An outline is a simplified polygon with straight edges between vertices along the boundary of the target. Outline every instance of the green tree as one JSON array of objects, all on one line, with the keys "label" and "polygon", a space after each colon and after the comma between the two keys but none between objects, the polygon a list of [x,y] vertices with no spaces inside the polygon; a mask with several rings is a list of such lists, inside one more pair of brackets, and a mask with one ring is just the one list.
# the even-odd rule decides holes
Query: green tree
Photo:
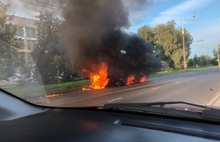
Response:
[{"label": "green tree", "polygon": [[195,67],[195,64],[193,59],[191,58],[189,58],[187,62],[189,68],[190,67]]},{"label": "green tree", "polygon": [[[193,59],[192,58],[195,67],[202,66],[210,66],[214,65],[213,62],[213,58],[207,55],[203,55],[199,56],[195,55]],[[188,62],[189,64],[189,61]]]},{"label": "green tree", "polygon": [[17,31],[16,27],[10,24],[10,20],[14,17],[10,16],[7,16],[7,5],[1,5],[0,8],[0,79],[6,79],[14,75],[16,68],[23,63],[22,56],[19,56],[18,50],[21,46],[22,45],[21,40],[15,37],[16,29]]},{"label": "green tree", "polygon": [[155,34],[154,29],[148,26],[144,26],[142,27],[138,30],[138,34],[146,40],[150,42],[151,43],[153,48],[153,52],[157,57],[158,58],[162,61],[164,60],[164,51],[160,49],[162,49],[162,47],[161,46],[157,44],[155,38]]},{"label": "green tree", "polygon": [[[175,23],[174,21],[170,21],[165,24],[161,24],[154,27],[153,28],[146,26],[141,27],[138,31],[138,34],[144,38],[146,40],[147,40],[151,42],[154,48],[155,53],[160,60],[168,63],[170,67],[175,68],[180,68],[183,66],[182,45],[182,39],[181,30],[175,28]],[[190,45],[192,42],[192,38],[189,32],[187,31],[185,31],[185,39],[187,58],[190,54]]]},{"label": "green tree", "polygon": [[218,45],[216,49],[215,47],[213,50],[213,54],[214,58],[218,59],[218,55],[220,52],[220,45]]},{"label": "green tree", "polygon": [[64,61],[62,47],[63,45],[61,39],[61,34],[60,30],[62,22],[56,17],[51,13],[47,11],[48,12],[40,12],[40,16],[37,16],[38,20],[36,23],[37,29],[37,36],[38,42],[35,49],[32,54],[34,58],[36,61],[36,66],[39,70],[38,79],[41,78],[43,82],[44,83],[48,83],[55,80],[56,77],[61,75],[62,73],[61,67]]},{"label": "green tree", "polygon": [[206,55],[200,55],[202,56],[198,57],[199,61],[199,66],[209,66],[211,64],[211,60],[212,58],[210,56]]},{"label": "green tree", "polygon": [[214,65],[218,65],[218,53],[220,53],[220,44],[218,47],[213,49],[213,56],[214,56],[212,60],[212,64]]},{"label": "green tree", "polygon": [[37,29],[37,36],[38,42],[35,49],[32,53],[32,55],[36,63],[35,75],[37,79],[41,81],[45,84],[56,81],[64,81],[62,82],[70,81],[74,80],[79,77],[79,74],[75,72],[72,72],[70,67],[69,66],[70,63],[66,60],[64,50],[64,45],[62,37],[63,37],[62,29],[63,25],[63,22],[53,15],[53,13],[47,11],[45,12],[40,12],[39,16],[37,16],[38,20],[36,23]]},{"label": "green tree", "polygon": [[213,55],[217,60],[218,56],[218,49],[214,48],[213,51]]}]

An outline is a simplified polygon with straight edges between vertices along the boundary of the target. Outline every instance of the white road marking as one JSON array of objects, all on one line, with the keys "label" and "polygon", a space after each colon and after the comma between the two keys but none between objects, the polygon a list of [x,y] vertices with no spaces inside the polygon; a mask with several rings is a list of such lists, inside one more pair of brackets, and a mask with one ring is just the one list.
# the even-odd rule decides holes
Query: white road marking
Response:
[{"label": "white road marking", "polygon": [[203,105],[211,105],[212,106],[213,105],[219,100],[220,96],[220,91],[219,91],[214,95],[213,95],[210,99],[206,101]]},{"label": "white road marking", "polygon": [[160,88],[161,87],[154,87],[156,88],[152,88],[152,90],[156,90]]},{"label": "white road marking", "polygon": [[106,102],[111,102],[122,99],[122,97],[120,97],[113,99]]}]

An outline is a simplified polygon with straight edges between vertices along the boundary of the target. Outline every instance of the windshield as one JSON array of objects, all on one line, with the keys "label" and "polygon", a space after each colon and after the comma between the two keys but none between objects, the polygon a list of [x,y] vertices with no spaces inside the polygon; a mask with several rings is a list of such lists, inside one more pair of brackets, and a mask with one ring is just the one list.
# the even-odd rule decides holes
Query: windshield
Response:
[{"label": "windshield", "polygon": [[219,58],[220,52],[220,41],[219,37],[220,31],[219,25],[220,1],[216,0],[177,0],[175,1],[163,0],[50,0],[0,0],[0,88],[18,97],[35,104],[54,106],[71,107],[100,106],[110,103],[139,103],[162,102],[186,102],[201,105],[218,107],[220,104],[220,62]]}]

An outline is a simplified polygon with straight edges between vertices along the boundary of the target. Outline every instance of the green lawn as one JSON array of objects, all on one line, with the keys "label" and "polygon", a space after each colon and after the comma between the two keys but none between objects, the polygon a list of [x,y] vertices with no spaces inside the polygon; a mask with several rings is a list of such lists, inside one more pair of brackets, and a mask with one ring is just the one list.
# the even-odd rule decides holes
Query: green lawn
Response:
[{"label": "green lawn", "polygon": [[46,89],[48,93],[51,92],[51,93],[56,92],[61,92],[67,90],[77,89],[81,89],[81,88],[89,85],[90,84],[90,80],[79,80],[81,81],[68,82],[57,84],[53,84],[45,85],[45,91]]},{"label": "green lawn", "polygon": [[219,68],[219,66],[209,66],[207,67],[206,65],[205,67],[193,68],[187,68],[187,70],[186,71],[182,70],[178,70],[164,71],[157,72],[149,76],[152,77],[158,77],[168,75],[174,74],[187,72],[196,71],[202,70],[215,68]]},{"label": "green lawn", "polygon": [[23,98],[29,96],[35,96],[44,95],[46,90],[47,95],[48,94],[61,93],[61,92],[71,90],[77,89],[81,89],[82,87],[87,86],[90,84],[90,80],[79,80],[81,81],[76,81],[63,83],[57,84],[49,84],[44,86],[35,84],[30,85],[27,87],[17,86],[5,87],[2,88],[9,92],[16,95],[21,97]]}]

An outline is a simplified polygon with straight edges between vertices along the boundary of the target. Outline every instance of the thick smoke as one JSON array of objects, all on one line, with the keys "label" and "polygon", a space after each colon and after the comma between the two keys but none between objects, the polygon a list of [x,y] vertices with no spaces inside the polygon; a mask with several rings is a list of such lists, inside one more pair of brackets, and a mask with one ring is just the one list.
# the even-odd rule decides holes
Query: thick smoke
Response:
[{"label": "thick smoke", "polygon": [[121,0],[69,0],[65,5],[64,9],[63,14],[65,21],[64,27],[65,31],[65,40],[67,44],[67,49],[72,65],[72,69],[80,71],[84,68],[93,72],[95,68],[91,68],[91,65],[98,64],[105,61],[108,65],[108,71],[110,76],[110,80],[120,78],[126,78],[130,75],[134,75],[138,78],[144,75],[148,75],[152,72],[159,69],[159,62],[153,54],[151,45],[147,42],[137,35],[132,34],[128,34],[122,31],[123,28],[128,28],[130,24],[129,22],[127,9],[125,9]]}]

